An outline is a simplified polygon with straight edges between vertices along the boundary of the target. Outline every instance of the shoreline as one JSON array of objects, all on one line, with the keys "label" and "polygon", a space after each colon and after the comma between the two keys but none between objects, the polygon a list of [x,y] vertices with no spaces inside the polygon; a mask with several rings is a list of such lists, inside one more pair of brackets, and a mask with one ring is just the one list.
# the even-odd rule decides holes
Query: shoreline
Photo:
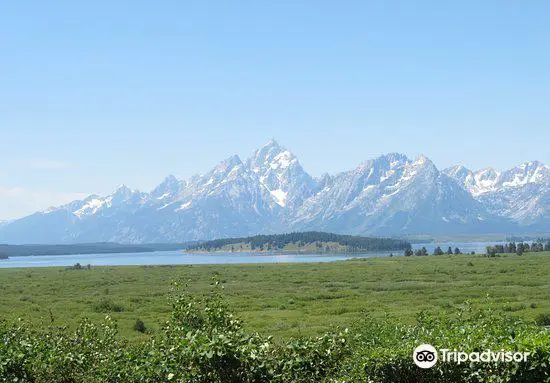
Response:
[{"label": "shoreline", "polygon": [[203,251],[205,250],[190,251],[184,250],[183,253],[186,254],[250,254],[259,255],[263,254],[272,255],[290,255],[294,254],[307,255],[332,255],[355,254],[363,254],[384,253],[388,252],[388,255],[393,252],[397,253],[402,252],[405,250],[376,250],[354,251],[322,251],[318,252],[305,250],[281,250],[277,251],[269,250],[237,250],[233,251],[227,250],[219,250]]}]

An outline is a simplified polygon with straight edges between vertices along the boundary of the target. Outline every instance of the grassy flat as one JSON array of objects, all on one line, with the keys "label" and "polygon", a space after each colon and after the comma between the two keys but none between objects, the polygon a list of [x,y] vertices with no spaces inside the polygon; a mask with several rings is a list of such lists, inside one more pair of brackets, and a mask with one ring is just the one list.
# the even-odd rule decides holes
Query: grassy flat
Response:
[{"label": "grassy flat", "polygon": [[167,298],[173,281],[187,283],[192,292],[207,291],[213,275],[217,275],[225,287],[225,295],[234,310],[240,314],[248,328],[279,337],[319,334],[334,326],[349,326],[366,311],[379,318],[389,315],[400,321],[411,322],[419,311],[425,310],[435,313],[445,311],[452,315],[453,308],[469,300],[475,306],[490,305],[506,314],[531,319],[540,313],[550,313],[550,253],[529,253],[522,256],[513,255],[487,259],[479,255],[412,257],[388,257],[326,263],[242,265],[145,266],[94,267],[90,270],[73,270],[62,268],[40,268],[0,269],[0,318],[10,320],[20,317],[36,326],[50,323],[73,326],[84,316],[99,322],[107,313],[118,321],[121,334],[134,340],[147,336],[133,330],[133,325],[138,317],[154,332],[167,317],[170,310]]}]

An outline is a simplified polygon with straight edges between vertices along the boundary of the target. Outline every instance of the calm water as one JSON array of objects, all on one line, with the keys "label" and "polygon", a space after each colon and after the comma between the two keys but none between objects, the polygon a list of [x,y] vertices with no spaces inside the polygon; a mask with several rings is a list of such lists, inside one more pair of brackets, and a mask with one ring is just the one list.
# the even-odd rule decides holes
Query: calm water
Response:
[{"label": "calm water", "polygon": [[326,262],[349,259],[356,257],[368,257],[389,255],[389,253],[349,254],[270,254],[217,252],[219,253],[184,253],[180,251],[160,251],[147,253],[118,253],[39,256],[10,257],[9,259],[0,261],[0,268],[24,267],[69,266],[79,263],[83,265],[90,264],[94,266],[107,265],[148,265],[171,264],[231,264],[254,263],[280,263],[313,262]]},{"label": "calm water", "polygon": [[[0,260],[0,268],[27,267],[71,266],[77,263],[84,265],[89,264],[93,266],[112,265],[149,265],[172,264],[231,264],[254,263],[293,263],[316,262],[329,262],[361,257],[363,258],[387,256],[392,252],[375,252],[364,254],[274,254],[242,253],[185,253],[181,251],[159,251],[147,253],[118,253],[96,254],[51,255],[37,256],[11,257],[6,260]],[[439,243],[444,252],[450,245],[453,249],[458,246],[463,252],[477,251],[477,253],[484,252],[487,242],[479,243]],[[438,244],[413,244],[413,249],[425,246],[431,254]],[[402,255],[402,251],[394,251],[393,255]]]}]

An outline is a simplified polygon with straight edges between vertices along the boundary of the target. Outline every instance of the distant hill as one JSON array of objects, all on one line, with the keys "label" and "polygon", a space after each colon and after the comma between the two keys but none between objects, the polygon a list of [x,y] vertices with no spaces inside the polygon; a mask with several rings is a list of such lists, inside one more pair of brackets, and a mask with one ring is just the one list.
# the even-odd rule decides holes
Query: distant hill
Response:
[{"label": "distant hill", "polygon": [[368,237],[345,235],[321,232],[309,231],[311,232],[295,232],[286,234],[260,235],[248,237],[218,239],[210,241],[203,242],[187,248],[187,252],[206,251],[232,251],[236,252],[257,251],[296,252],[313,252],[317,253],[330,252],[351,252],[384,251],[398,251],[410,248],[411,244],[408,241],[397,239],[377,237]]},{"label": "distant hill", "polygon": [[[157,251],[179,250],[185,249],[190,243],[168,244],[154,244],[132,245],[113,243],[87,243],[85,244],[59,245],[38,244],[26,245],[14,245],[0,244],[0,259],[5,259],[9,256],[55,255],[76,254],[93,254],[116,253],[150,252]],[[4,254],[5,258],[1,258]]]}]

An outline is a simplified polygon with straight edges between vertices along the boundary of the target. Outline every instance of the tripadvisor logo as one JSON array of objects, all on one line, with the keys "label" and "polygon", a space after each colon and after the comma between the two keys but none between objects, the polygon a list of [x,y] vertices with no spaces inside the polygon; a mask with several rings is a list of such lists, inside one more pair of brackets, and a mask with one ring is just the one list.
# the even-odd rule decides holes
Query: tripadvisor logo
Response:
[{"label": "tripadvisor logo", "polygon": [[[491,362],[526,362],[530,353],[528,352],[516,352],[501,350],[496,352],[489,349],[481,352],[472,352],[468,353],[462,351],[446,349],[440,349],[441,359],[444,362],[453,362],[459,365],[463,363],[478,362],[490,363]],[[428,344],[422,344],[414,349],[413,354],[413,361],[418,367],[426,369],[434,366],[438,360],[438,351],[432,346]]]},{"label": "tripadvisor logo", "polygon": [[413,354],[413,358],[414,362],[418,367],[426,369],[430,368],[436,364],[438,358],[438,354],[436,349],[432,346],[428,344],[422,344],[414,349]]}]

